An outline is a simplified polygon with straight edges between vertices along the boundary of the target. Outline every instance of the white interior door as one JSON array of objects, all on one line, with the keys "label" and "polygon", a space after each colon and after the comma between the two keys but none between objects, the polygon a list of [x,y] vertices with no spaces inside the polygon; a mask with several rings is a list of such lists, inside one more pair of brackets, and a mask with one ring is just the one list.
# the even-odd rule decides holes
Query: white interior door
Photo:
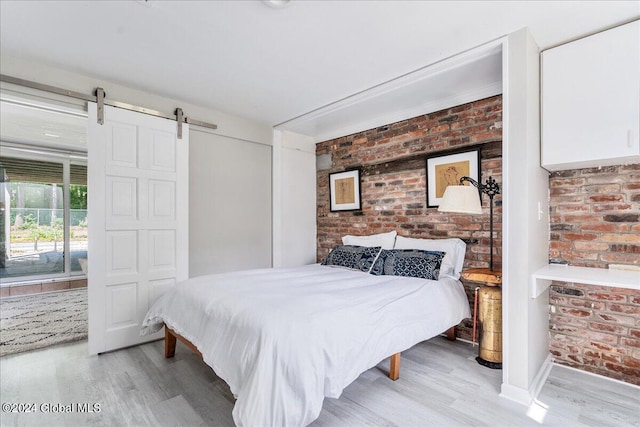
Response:
[{"label": "white interior door", "polygon": [[89,103],[88,150],[88,200],[89,256],[88,281],[89,353],[96,354],[161,338],[161,333],[140,337],[140,325],[148,309],[158,297],[177,282],[188,278],[188,125],[183,125],[182,139],[177,139],[177,123],[173,121],[126,110],[105,106],[105,125],[96,124],[96,103]]}]

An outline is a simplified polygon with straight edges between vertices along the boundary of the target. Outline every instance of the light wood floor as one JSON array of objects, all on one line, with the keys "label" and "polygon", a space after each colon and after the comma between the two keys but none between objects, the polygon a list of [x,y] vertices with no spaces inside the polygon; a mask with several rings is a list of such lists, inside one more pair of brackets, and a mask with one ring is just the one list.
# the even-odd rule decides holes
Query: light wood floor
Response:
[{"label": "light wood floor", "polygon": [[[485,368],[475,362],[476,349],[463,342],[449,342],[440,336],[403,353],[400,381],[392,382],[386,377],[387,361],[364,373],[344,391],[340,399],[325,399],[322,413],[313,426],[533,426],[546,425],[569,426],[640,426],[640,389],[555,366],[535,405],[527,408],[498,397],[502,371]],[[35,403],[39,412],[23,414],[0,413],[1,426],[45,425],[50,426],[200,426],[233,426],[231,414],[234,400],[226,384],[194,354],[179,343],[174,359],[164,359],[162,341],[98,356],[88,357],[86,341],[0,358],[1,403]],[[70,403],[100,403],[100,413],[42,413],[41,404],[66,404]]]}]

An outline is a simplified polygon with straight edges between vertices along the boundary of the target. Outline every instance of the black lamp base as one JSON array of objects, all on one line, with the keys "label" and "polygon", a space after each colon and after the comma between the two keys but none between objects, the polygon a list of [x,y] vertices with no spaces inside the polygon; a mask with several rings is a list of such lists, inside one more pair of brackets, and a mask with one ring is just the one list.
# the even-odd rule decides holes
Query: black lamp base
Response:
[{"label": "black lamp base", "polygon": [[485,360],[478,356],[477,358],[476,356],[476,361],[480,364],[491,369],[502,369],[502,363],[500,362],[493,362]]}]

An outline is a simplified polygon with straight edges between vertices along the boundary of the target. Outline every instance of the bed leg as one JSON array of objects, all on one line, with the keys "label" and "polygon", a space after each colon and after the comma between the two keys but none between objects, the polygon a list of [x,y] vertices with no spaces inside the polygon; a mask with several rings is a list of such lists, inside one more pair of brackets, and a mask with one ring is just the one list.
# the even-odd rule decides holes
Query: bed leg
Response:
[{"label": "bed leg", "polygon": [[165,358],[170,358],[175,356],[176,345],[177,341],[176,337],[171,333],[169,329],[165,325],[165,355],[164,353]]},{"label": "bed leg", "polygon": [[390,359],[390,363],[389,378],[394,381],[398,379],[399,378],[400,366],[400,357],[401,353],[396,353],[392,355]]},{"label": "bed leg", "polygon": [[456,339],[456,331],[455,326],[453,326],[446,331],[446,335],[447,339],[451,341],[455,341]]}]

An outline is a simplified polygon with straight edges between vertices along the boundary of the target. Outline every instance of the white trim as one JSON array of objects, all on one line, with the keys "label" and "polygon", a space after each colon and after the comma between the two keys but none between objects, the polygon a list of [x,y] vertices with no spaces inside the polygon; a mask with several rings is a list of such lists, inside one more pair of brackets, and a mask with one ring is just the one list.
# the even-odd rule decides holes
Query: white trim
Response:
[{"label": "white trim", "polygon": [[63,270],[69,277],[71,274],[71,259],[70,236],[71,232],[70,209],[70,162],[69,158],[63,159],[63,186],[62,190],[63,196]]},{"label": "white trim", "polygon": [[190,226],[189,221],[189,152],[191,125],[184,123],[182,125],[182,138],[176,141],[176,172],[177,176],[176,189],[176,221],[178,225],[176,227],[176,254],[176,274],[175,279],[177,283],[189,279],[189,230]]},{"label": "white trim", "polygon": [[529,388],[525,389],[505,383],[502,384],[500,396],[509,400],[528,406],[532,404],[542,389],[554,365],[551,355],[549,354],[543,363],[531,384]]},{"label": "white trim", "polygon": [[630,383],[619,380],[595,373],[568,366],[553,362],[553,367],[559,367],[581,373],[587,375],[610,381],[615,383],[618,385],[628,386],[638,390],[640,390],[640,386]]},{"label": "white trim", "polygon": [[536,376],[531,384],[529,388],[532,399],[536,399],[543,387],[553,367],[553,357],[549,354],[538,371]]},{"label": "white trim", "polygon": [[205,127],[194,124],[189,124],[189,132],[200,132],[223,137],[234,140],[261,145],[272,146],[271,141],[265,142],[238,137],[225,135],[217,131],[210,128]]},{"label": "white trim", "polygon": [[[340,128],[323,134],[314,135],[314,140],[316,143],[359,132],[422,115],[486,98],[497,95],[502,93],[502,83],[494,83],[492,84],[463,93],[457,93],[445,98],[440,98],[431,102],[427,102],[416,107],[399,110],[390,111],[382,116],[373,118],[369,120]],[[351,106],[360,102],[360,100],[355,100],[339,107],[329,110],[310,118],[317,118]]]},{"label": "white trim", "polygon": [[[10,278],[3,279],[0,284],[0,288],[8,288],[13,287],[33,285],[53,283],[66,282],[85,280],[87,279],[87,275],[83,274],[68,276],[52,276],[44,278],[38,279],[37,276],[25,276],[30,278],[23,280],[9,281]],[[16,277],[17,280],[21,277]]]},{"label": "white trim", "polygon": [[283,262],[282,245],[282,232],[283,228],[282,223],[282,131],[275,129],[273,131],[272,150],[272,267],[281,267]]},{"label": "white trim", "polygon": [[550,286],[552,281],[558,281],[590,285],[622,288],[640,290],[640,271],[585,267],[550,264],[535,271],[532,277],[532,290],[531,297],[536,298],[542,294]]},{"label": "white trim", "polygon": [[[504,180],[510,171],[509,162],[504,160],[508,158],[509,151],[510,131],[510,97],[508,96],[510,83],[509,60],[508,54],[509,48],[509,37],[505,37],[501,40],[502,52],[502,84],[503,88],[502,101],[502,175],[503,178],[502,187],[503,200],[502,205],[502,246],[501,250],[502,256],[502,283],[506,284],[510,283],[510,271],[508,267],[510,262],[510,252],[507,247],[508,245],[510,232],[509,232],[511,220],[510,216],[511,208],[509,201],[505,196],[508,192],[510,187],[509,180]],[[508,385],[511,371],[509,361],[510,359],[510,349],[509,345],[511,335],[510,320],[509,314],[511,287],[507,285],[502,285],[502,338],[503,340],[502,351],[503,368],[502,373],[502,388],[503,392],[513,386]]]}]

